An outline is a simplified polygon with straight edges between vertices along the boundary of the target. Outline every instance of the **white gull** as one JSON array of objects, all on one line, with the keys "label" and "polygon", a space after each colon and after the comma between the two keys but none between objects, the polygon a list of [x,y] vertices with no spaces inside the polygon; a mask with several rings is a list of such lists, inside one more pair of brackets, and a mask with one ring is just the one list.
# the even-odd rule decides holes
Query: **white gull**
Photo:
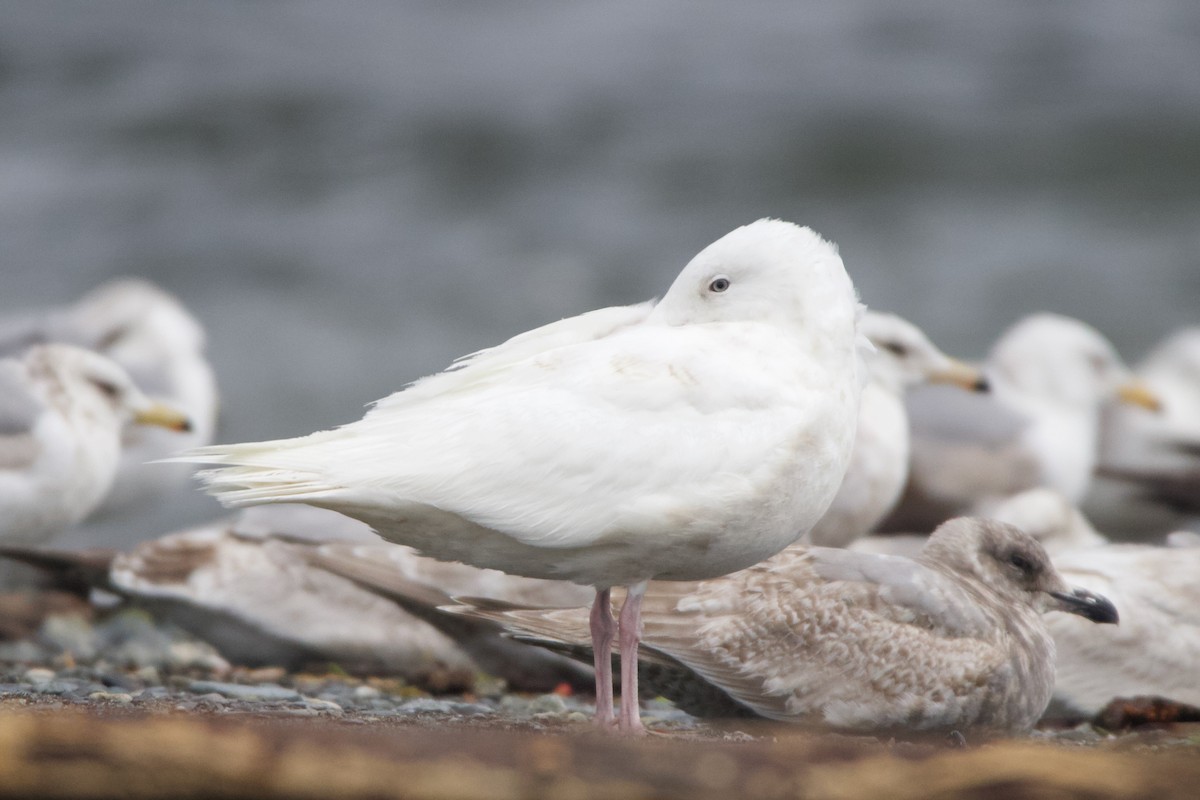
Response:
[{"label": "white gull", "polygon": [[79,522],[103,500],[115,477],[120,456],[120,434],[127,423],[152,424],[183,432],[191,425],[186,415],[145,397],[122,367],[95,352],[60,343],[29,347],[18,357],[0,358],[0,541],[42,542]]},{"label": "white gull", "polygon": [[168,432],[142,426],[127,426],[122,433],[122,454],[115,481],[96,512],[128,508],[161,496],[187,479],[187,468],[151,465],[146,462],[211,442],[215,428],[218,402],[215,377],[206,356],[204,330],[179,299],[147,280],[123,277],[104,284],[68,306],[30,311],[0,319],[0,352],[14,357],[32,344],[63,343],[94,350],[122,366],[144,394],[187,415],[192,425],[187,432]]},{"label": "white gull", "polygon": [[1150,540],[1182,527],[1200,530],[1200,326],[1178,330],[1154,347],[1136,366],[1136,375],[1162,400],[1161,414],[1147,415],[1118,403],[1106,406],[1102,422],[1098,475],[1082,508],[1111,536],[1123,539]]},{"label": "white gull", "polygon": [[761,220],[722,237],[690,261],[658,304],[629,323],[609,324],[610,311],[562,321],[474,356],[381,401],[360,422],[295,439],[211,447],[192,452],[184,459],[224,466],[201,474],[211,492],[229,506],[295,501],[330,508],[364,521],[387,539],[412,546],[423,554],[532,577],[561,579],[596,587],[591,627],[596,654],[598,723],[612,722],[611,646],[619,628],[609,613],[612,586],[632,587],[620,615],[623,690],[619,726],[632,733],[641,729],[636,700],[636,654],[642,592],[650,579],[692,580],[728,573],[769,557],[806,532],[823,515],[841,482],[853,443],[860,388],[857,298],[835,248],[810,230],[780,221]]},{"label": "white gull", "polygon": [[1093,328],[1077,320],[1044,312],[1026,317],[1000,336],[983,367],[992,391],[987,395],[972,395],[931,386],[915,388],[907,397],[912,431],[912,459],[908,486],[900,504],[882,526],[884,530],[925,532],[953,515],[976,512],[981,504],[996,501],[1033,487],[1045,486],[1056,490],[1077,503],[1086,491],[1096,463],[1099,420],[1102,405],[1113,395],[1135,404],[1156,408],[1154,395],[1131,377],[1111,344]]}]

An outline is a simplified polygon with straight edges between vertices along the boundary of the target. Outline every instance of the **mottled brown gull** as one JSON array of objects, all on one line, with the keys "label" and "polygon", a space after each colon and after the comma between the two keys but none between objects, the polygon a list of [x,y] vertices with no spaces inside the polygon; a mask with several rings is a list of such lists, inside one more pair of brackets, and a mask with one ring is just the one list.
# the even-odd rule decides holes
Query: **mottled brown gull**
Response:
[{"label": "mottled brown gull", "polygon": [[[612,723],[611,645],[620,630],[624,687],[636,686],[636,653],[642,592],[650,579],[693,580],[732,572],[774,554],[807,531],[827,508],[843,476],[853,440],[860,387],[856,294],[835,247],[807,228],[764,219],[725,235],[693,258],[648,314],[586,314],[519,337],[493,351],[484,351],[381,401],[359,422],[297,439],[219,446],[195,451],[184,459],[223,466],[202,474],[210,491],[231,506],[295,501],[330,508],[366,522],[387,539],[414,547],[424,554],[532,577],[563,579],[596,587],[591,629],[596,652],[599,724]],[[624,694],[618,724],[625,731],[641,730],[635,694]],[[610,589],[631,586],[617,625],[610,615]]]},{"label": "mottled brown gull", "polygon": [[844,547],[872,531],[897,502],[904,488],[909,466],[909,425],[903,397],[909,388],[925,383],[946,384],[973,391],[986,391],[987,384],[980,370],[946,355],[915,325],[894,314],[867,311],[859,327],[875,349],[866,358],[868,379],[862,390],[854,449],[843,481],[829,509],[801,541],[822,546]]},{"label": "mottled brown gull", "polygon": [[[1054,644],[1041,615],[1048,610],[1063,610],[1097,622],[1117,622],[1115,607],[1100,595],[1066,585],[1037,541],[1010,525],[962,517],[940,526],[917,559],[815,547],[790,549],[769,560],[729,576],[692,583],[651,583],[643,600],[642,660],[650,687],[696,712],[710,711],[715,697],[767,718],[840,730],[876,733],[963,731],[1014,733],[1030,729],[1050,702],[1054,671]],[[457,610],[498,620],[519,636],[572,651],[588,642],[585,610],[508,609],[487,603]]]},{"label": "mottled brown gull", "polygon": [[977,512],[981,503],[993,502],[1039,485],[1055,489],[1077,503],[1087,490],[1096,462],[1100,412],[1104,403],[1114,395],[1126,402],[1155,408],[1157,401],[1144,385],[1133,380],[1112,345],[1096,329],[1070,317],[1041,313],[1024,318],[1007,330],[993,346],[984,367],[992,391],[987,395],[972,395],[936,387],[919,387],[908,394],[908,407],[912,430],[912,458],[908,486],[899,505],[882,526],[886,531],[925,532],[951,516]]}]

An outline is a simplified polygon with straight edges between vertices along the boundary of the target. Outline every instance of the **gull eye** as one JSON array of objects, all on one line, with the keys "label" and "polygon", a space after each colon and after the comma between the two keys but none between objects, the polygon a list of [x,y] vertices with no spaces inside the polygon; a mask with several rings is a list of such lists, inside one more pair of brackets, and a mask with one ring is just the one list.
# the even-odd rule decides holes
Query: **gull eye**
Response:
[{"label": "gull eye", "polygon": [[121,394],[120,389],[116,384],[102,379],[92,378],[91,382],[102,394],[111,399],[115,399]]},{"label": "gull eye", "polygon": [[1019,552],[1012,552],[1008,558],[1008,562],[1024,574],[1033,574],[1035,571],[1035,565],[1028,557]]},{"label": "gull eye", "polygon": [[899,358],[903,358],[907,356],[909,351],[907,347],[899,342],[889,341],[881,344],[881,347]]},{"label": "gull eye", "polygon": [[708,287],[709,291],[716,293],[720,293],[724,292],[730,287],[731,283],[730,279],[724,275],[719,275],[712,280]]}]

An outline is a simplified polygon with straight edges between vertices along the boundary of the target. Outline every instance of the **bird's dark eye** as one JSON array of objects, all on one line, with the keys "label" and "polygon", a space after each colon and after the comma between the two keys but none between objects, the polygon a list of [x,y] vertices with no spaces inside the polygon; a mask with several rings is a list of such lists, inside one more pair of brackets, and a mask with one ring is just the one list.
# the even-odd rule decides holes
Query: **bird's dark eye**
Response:
[{"label": "bird's dark eye", "polygon": [[708,287],[709,291],[716,293],[721,293],[726,291],[730,287],[731,283],[730,279],[724,276],[716,276],[710,283]]},{"label": "bird's dark eye", "polygon": [[908,348],[904,345],[894,341],[892,342],[885,342],[881,344],[882,347],[896,356],[902,358],[908,355]]},{"label": "bird's dark eye", "polygon": [[1035,570],[1035,565],[1028,557],[1023,554],[1015,551],[1008,556],[1008,562],[1015,567],[1021,572],[1027,574],[1032,574]]},{"label": "bird's dark eye", "polygon": [[98,390],[107,397],[113,399],[119,396],[120,392],[120,388],[116,384],[100,379],[93,378],[91,381]]}]

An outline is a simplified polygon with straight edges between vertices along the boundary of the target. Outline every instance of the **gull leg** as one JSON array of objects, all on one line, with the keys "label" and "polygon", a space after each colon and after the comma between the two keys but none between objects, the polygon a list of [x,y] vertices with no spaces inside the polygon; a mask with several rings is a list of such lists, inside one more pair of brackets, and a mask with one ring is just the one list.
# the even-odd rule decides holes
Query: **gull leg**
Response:
[{"label": "gull leg", "polygon": [[604,729],[611,727],[614,721],[613,710],[613,688],[611,651],[616,631],[616,625],[611,612],[610,588],[597,589],[590,615],[590,625],[594,654],[596,697],[595,721],[598,726]]},{"label": "gull leg", "polygon": [[619,724],[619,729],[626,734],[636,735],[646,733],[640,718],[638,683],[638,649],[641,633],[641,612],[642,602],[647,586],[647,581],[643,581],[630,587],[620,613],[619,628],[619,646],[621,658],[621,681],[622,685]]}]

